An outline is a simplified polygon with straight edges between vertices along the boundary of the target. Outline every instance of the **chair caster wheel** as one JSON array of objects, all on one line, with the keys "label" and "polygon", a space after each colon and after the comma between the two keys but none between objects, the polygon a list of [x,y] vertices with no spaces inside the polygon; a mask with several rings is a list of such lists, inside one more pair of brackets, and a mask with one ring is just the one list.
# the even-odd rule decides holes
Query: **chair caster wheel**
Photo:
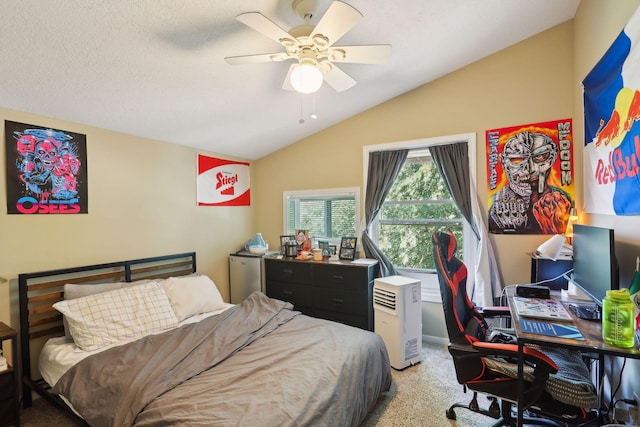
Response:
[{"label": "chair caster wheel", "polygon": [[447,419],[452,420],[457,420],[456,415],[453,409],[447,409],[445,412]]},{"label": "chair caster wheel", "polygon": [[494,418],[499,418],[501,414],[501,410],[500,406],[497,401],[497,399],[493,398],[495,399],[491,399],[492,401],[488,410],[490,416]]}]

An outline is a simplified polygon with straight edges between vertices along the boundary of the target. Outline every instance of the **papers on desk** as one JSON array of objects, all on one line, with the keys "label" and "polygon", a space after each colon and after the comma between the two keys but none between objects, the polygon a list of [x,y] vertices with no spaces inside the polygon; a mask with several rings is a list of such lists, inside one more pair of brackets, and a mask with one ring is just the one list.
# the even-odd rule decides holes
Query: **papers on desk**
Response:
[{"label": "papers on desk", "polygon": [[575,325],[569,324],[563,324],[539,321],[524,319],[520,319],[519,323],[521,331],[527,333],[539,334],[541,335],[580,340],[584,340],[584,338]]},{"label": "papers on desk", "polygon": [[550,299],[545,299],[521,297],[516,296],[512,298],[516,310],[519,317],[525,317],[538,318],[548,320],[552,320],[572,322],[573,320],[571,316],[561,303],[561,302]]}]

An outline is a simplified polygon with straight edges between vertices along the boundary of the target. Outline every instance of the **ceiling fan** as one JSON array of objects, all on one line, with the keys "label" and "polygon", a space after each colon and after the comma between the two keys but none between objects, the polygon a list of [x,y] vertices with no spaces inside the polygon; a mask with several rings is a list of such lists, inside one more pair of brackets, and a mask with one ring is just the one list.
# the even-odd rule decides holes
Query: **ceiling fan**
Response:
[{"label": "ceiling fan", "polygon": [[303,93],[312,93],[318,90],[325,81],[338,92],[346,90],[357,84],[355,80],[335,65],[335,63],[350,63],[379,64],[387,61],[391,53],[391,46],[387,44],[347,46],[333,46],[337,41],[357,24],[364,17],[359,11],[346,3],[336,0],[332,2],[326,12],[315,26],[310,23],[316,6],[316,0],[293,0],[293,8],[296,14],[304,19],[305,23],[286,31],[259,12],[249,12],[238,15],[236,19],[280,44],[285,48],[284,52],[226,57],[224,61],[233,65],[292,60],[296,61],[290,67],[282,87],[286,90],[296,90]]}]

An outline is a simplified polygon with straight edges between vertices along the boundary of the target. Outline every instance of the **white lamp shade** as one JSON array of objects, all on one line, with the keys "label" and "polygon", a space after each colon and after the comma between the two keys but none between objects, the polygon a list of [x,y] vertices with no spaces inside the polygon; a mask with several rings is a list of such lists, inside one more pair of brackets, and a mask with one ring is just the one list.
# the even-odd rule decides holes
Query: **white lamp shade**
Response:
[{"label": "white lamp shade", "polygon": [[307,94],[316,92],[322,86],[323,80],[322,72],[314,65],[305,64],[301,64],[292,70],[290,77],[290,81],[292,86],[296,91]]},{"label": "white lamp shade", "polygon": [[557,260],[560,254],[562,249],[565,242],[565,235],[556,234],[546,241],[539,246],[536,251],[536,254],[541,257],[553,260]]}]

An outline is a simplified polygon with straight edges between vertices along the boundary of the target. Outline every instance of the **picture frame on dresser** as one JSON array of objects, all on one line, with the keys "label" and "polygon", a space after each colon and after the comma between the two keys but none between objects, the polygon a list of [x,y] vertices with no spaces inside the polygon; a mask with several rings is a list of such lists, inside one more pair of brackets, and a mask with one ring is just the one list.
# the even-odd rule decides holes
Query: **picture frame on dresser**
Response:
[{"label": "picture frame on dresser", "polygon": [[281,251],[284,255],[285,251],[285,247],[286,243],[293,242],[297,241],[296,240],[295,235],[291,234],[292,235],[281,235],[280,238],[280,245]]},{"label": "picture frame on dresser", "polygon": [[339,258],[342,260],[349,260],[354,261],[355,257],[357,238],[355,237],[342,237],[341,242],[339,253]]}]

